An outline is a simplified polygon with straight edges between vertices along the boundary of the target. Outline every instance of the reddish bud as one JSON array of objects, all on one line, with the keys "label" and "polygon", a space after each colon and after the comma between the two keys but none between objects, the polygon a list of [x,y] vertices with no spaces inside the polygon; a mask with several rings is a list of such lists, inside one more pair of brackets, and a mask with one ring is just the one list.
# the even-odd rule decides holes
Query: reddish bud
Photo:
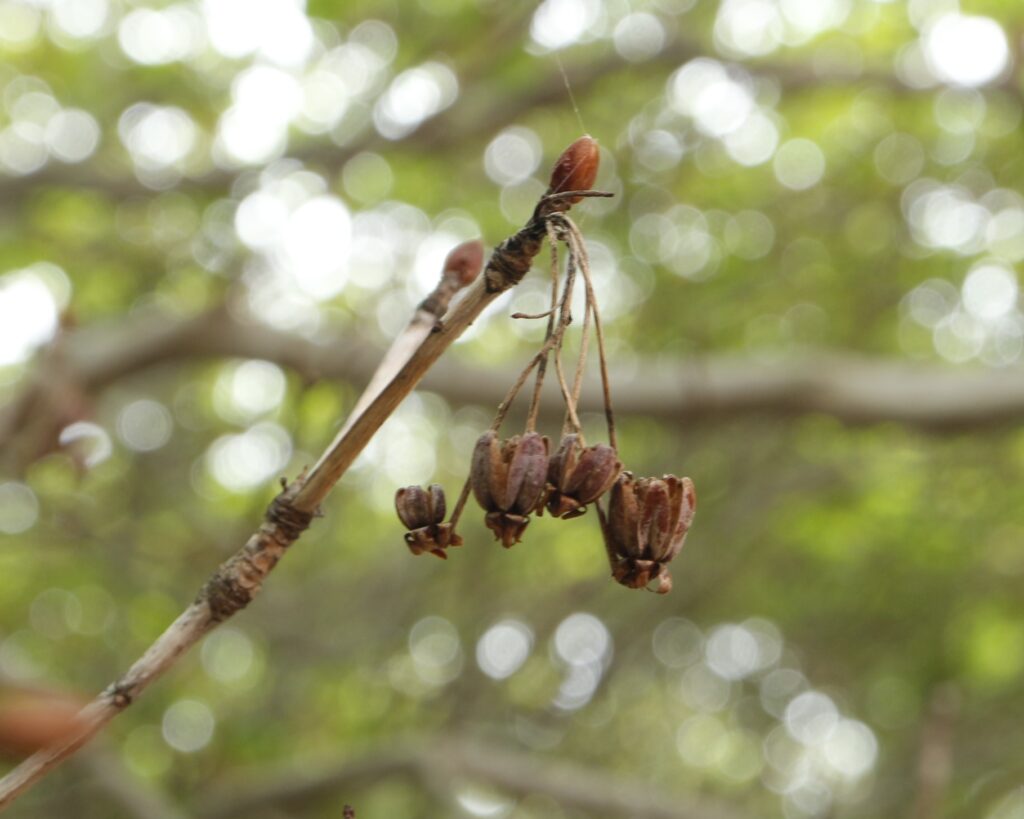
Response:
[{"label": "reddish bud", "polygon": [[[590,190],[596,179],[599,165],[600,153],[597,142],[587,134],[572,143],[562,154],[556,162],[550,181],[549,194],[570,191]],[[565,206],[580,202],[582,197],[573,197],[564,201]]]},{"label": "reddish bud", "polygon": [[477,278],[483,266],[484,256],[484,245],[478,240],[464,242],[453,249],[445,259],[443,272],[444,276],[453,275],[460,287],[468,286]]}]

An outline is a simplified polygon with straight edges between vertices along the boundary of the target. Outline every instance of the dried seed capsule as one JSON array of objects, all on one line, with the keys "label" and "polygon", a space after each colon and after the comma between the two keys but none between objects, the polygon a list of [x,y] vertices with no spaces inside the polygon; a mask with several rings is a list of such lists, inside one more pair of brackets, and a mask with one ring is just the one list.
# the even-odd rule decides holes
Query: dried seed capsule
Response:
[{"label": "dried seed capsule", "polygon": [[529,433],[500,442],[494,431],[488,431],[478,439],[472,458],[470,481],[474,495],[486,514],[485,523],[506,548],[519,541],[529,521],[529,516],[543,496],[547,472],[548,440],[536,433]]},{"label": "dried seed capsule", "polygon": [[611,488],[608,517],[604,532],[607,548],[614,562],[613,578],[630,588],[643,588],[657,578],[659,594],[671,591],[672,583],[667,565],[681,550],[694,515],[696,503],[694,486],[690,479],[667,475],[662,478],[634,478],[630,472],[624,472]]},{"label": "dried seed capsule", "polygon": [[395,497],[396,510],[400,519],[409,531],[405,535],[405,542],[415,556],[429,551],[444,560],[447,556],[444,550],[450,546],[462,545],[462,539],[452,531],[452,524],[443,522],[446,512],[446,502],[443,488],[435,483],[426,489],[419,486],[410,486],[398,490]]},{"label": "dried seed capsule", "polygon": [[557,518],[568,519],[584,514],[587,505],[597,500],[612,486],[622,469],[616,450],[604,443],[582,449],[577,434],[564,435],[558,450],[549,460],[547,493],[544,501],[550,513]]},{"label": "dried seed capsule", "polygon": [[[597,142],[587,134],[575,140],[561,155],[553,168],[548,194],[563,192],[590,190],[596,180],[600,157],[600,152]],[[581,197],[572,197],[562,202],[563,209],[582,200]]]}]

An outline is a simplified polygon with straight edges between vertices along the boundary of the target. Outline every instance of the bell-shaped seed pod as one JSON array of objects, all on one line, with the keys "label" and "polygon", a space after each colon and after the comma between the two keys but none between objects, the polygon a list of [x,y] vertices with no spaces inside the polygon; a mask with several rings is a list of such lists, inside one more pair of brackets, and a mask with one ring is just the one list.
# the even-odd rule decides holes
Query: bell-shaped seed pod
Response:
[{"label": "bell-shaped seed pod", "polygon": [[543,493],[547,471],[548,440],[536,433],[529,433],[500,442],[493,431],[489,431],[478,439],[472,458],[470,482],[475,497],[484,510],[490,512],[508,512],[516,514],[529,514]]},{"label": "bell-shaped seed pod", "polygon": [[635,478],[628,472],[623,474],[612,488],[607,525],[605,531],[606,546],[613,563],[613,576],[619,582],[631,588],[645,588],[652,580],[658,580],[658,593],[667,593],[672,587],[671,577],[666,566],[679,553],[694,515],[696,504],[695,490],[691,479],[667,475],[662,478]]},{"label": "bell-shaped seed pod", "polygon": [[534,432],[512,438],[505,444],[510,458],[503,501],[504,511],[527,516],[536,506],[544,492],[548,468],[548,442],[546,438]]},{"label": "bell-shaped seed pod", "polygon": [[585,449],[569,478],[562,489],[563,493],[573,496],[582,504],[589,504],[601,497],[615,482],[622,470],[622,464],[615,449],[607,444],[597,444]]},{"label": "bell-shaped seed pod", "polygon": [[452,524],[443,522],[446,512],[446,502],[443,488],[439,485],[434,484],[426,489],[419,486],[411,486],[402,488],[397,491],[395,501],[398,516],[408,530],[405,535],[405,542],[415,555],[430,552],[443,559],[447,557],[445,550],[450,546],[461,545],[461,538],[452,531]]},{"label": "bell-shaped seed pod", "polygon": [[604,444],[599,444],[580,450],[578,435],[565,435],[558,452],[549,461],[547,508],[553,516],[568,519],[582,515],[586,510],[586,506],[601,497],[615,482],[622,470],[622,465],[614,448]]},{"label": "bell-shaped seed pod", "polygon": [[547,470],[548,440],[536,433],[529,433],[500,442],[493,431],[489,431],[478,439],[472,458],[470,484],[477,501],[487,514],[484,521],[506,548],[519,541],[529,521],[529,513],[535,508],[543,494]]},{"label": "bell-shaped seed pod", "polygon": [[[548,194],[572,191],[582,191],[591,189],[596,179],[600,160],[600,152],[597,142],[587,134],[577,139],[561,154],[554,167],[550,181]],[[564,201],[565,208],[580,201],[582,197],[572,197]]]}]

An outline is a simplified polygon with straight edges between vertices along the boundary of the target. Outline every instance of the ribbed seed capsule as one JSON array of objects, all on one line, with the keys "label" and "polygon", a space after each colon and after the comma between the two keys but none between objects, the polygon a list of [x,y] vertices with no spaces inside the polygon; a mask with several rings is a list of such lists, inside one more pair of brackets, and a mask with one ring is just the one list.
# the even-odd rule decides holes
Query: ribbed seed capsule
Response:
[{"label": "ribbed seed capsule", "polygon": [[658,478],[635,478],[626,471],[617,480],[611,490],[607,523],[604,530],[606,545],[614,563],[613,578],[630,588],[643,588],[657,578],[659,594],[671,591],[672,581],[667,565],[680,551],[694,516],[696,504],[694,485],[690,479],[669,475]]},{"label": "ribbed seed capsule", "polygon": [[426,489],[419,486],[411,486],[402,488],[397,491],[395,500],[396,510],[401,521],[409,531],[405,535],[405,542],[414,555],[430,552],[443,559],[447,557],[445,550],[450,546],[460,546],[463,540],[452,530],[452,524],[443,522],[446,512],[446,502],[443,488],[439,485],[434,484]]},{"label": "ribbed seed capsule", "polygon": [[529,521],[529,516],[543,496],[547,472],[548,440],[536,433],[527,433],[501,442],[494,431],[488,431],[477,440],[472,459],[470,481],[474,496],[486,513],[485,523],[507,549],[519,541]]},{"label": "ribbed seed capsule", "polygon": [[547,493],[544,502],[549,512],[555,517],[569,519],[584,514],[587,505],[597,500],[612,486],[622,469],[622,464],[613,448],[604,443],[581,449],[578,434],[568,434],[563,437],[558,450],[549,460]]}]

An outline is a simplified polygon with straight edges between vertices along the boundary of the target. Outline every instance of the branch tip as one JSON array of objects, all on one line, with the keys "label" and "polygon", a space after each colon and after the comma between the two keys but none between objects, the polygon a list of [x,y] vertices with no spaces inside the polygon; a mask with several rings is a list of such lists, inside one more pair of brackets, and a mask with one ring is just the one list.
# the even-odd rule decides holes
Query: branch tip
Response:
[{"label": "branch tip", "polygon": [[[577,139],[564,151],[556,162],[551,176],[548,194],[577,191],[585,191],[591,189],[597,177],[600,158],[598,143],[587,134]],[[572,196],[565,200],[565,209],[581,201],[582,197]]]}]

